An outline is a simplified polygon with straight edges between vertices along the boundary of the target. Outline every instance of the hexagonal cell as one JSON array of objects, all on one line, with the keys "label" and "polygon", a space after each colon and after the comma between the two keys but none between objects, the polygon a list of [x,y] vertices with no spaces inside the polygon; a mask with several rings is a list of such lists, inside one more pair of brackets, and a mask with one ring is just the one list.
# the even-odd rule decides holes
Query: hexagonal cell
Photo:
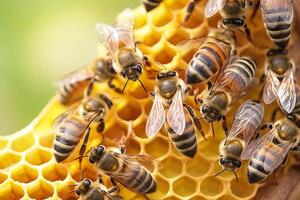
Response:
[{"label": "hexagonal cell", "polygon": [[152,22],[155,26],[159,27],[164,26],[168,23],[173,19],[173,13],[168,10],[166,10],[168,9],[162,6],[160,6],[156,8],[154,15],[152,15]]},{"label": "hexagonal cell", "polygon": [[14,150],[18,152],[22,152],[29,148],[33,145],[34,145],[34,137],[32,133],[30,133],[28,134],[22,135],[17,138],[12,142],[11,147]]},{"label": "hexagonal cell", "polygon": [[137,126],[133,128],[135,135],[140,138],[147,138],[146,134],[145,133],[146,120],[144,120],[140,122]]},{"label": "hexagonal cell", "polygon": [[34,165],[40,165],[47,162],[51,159],[52,155],[50,151],[49,150],[47,151],[43,149],[39,148],[37,148],[27,153],[25,158],[27,162],[28,162]]},{"label": "hexagonal cell", "polygon": [[164,43],[164,48],[160,50],[159,51],[156,55],[155,58],[156,61],[162,64],[167,64],[171,62],[175,56],[176,55],[176,51],[169,45],[166,43],[165,45]]},{"label": "hexagonal cell", "polygon": [[6,146],[8,141],[5,139],[1,137],[0,140],[0,150],[5,148]]},{"label": "hexagonal cell", "polygon": [[44,178],[50,181],[55,182],[53,181],[63,180],[67,177],[68,173],[67,169],[63,164],[57,163],[58,164],[53,164],[46,166],[42,169],[42,174]]},{"label": "hexagonal cell", "polygon": [[209,161],[208,161],[202,157],[198,155],[197,155],[193,158],[195,159],[188,160],[186,164],[186,172],[192,176],[195,177],[200,177],[204,175],[209,171],[210,167],[211,166]]},{"label": "hexagonal cell", "polygon": [[[133,90],[130,90],[131,97],[135,98],[136,99],[144,99],[149,98],[148,92],[147,94],[141,85],[138,85],[140,86]],[[148,88],[145,84],[145,86],[148,91]],[[144,83],[144,82],[142,79],[141,81]]]},{"label": "hexagonal cell", "polygon": [[125,130],[127,129],[123,127],[118,123],[113,125],[113,128],[109,129],[108,128],[106,132],[104,132],[105,139],[107,137],[108,139],[115,140],[120,140],[122,136],[127,134],[128,130]]},{"label": "hexagonal cell", "polygon": [[204,200],[206,199],[200,196],[195,196],[190,199],[191,200]]},{"label": "hexagonal cell", "polygon": [[214,138],[209,137],[207,141],[204,142],[199,145],[199,152],[204,156],[211,159],[215,159],[219,158],[219,145],[220,141],[219,141]]},{"label": "hexagonal cell", "polygon": [[129,154],[139,154],[141,149],[141,146],[140,145],[136,140],[132,139],[128,139],[126,142],[126,153]]},{"label": "hexagonal cell", "polygon": [[219,200],[239,200],[239,198],[237,198],[231,195],[227,194],[219,198],[217,199]]},{"label": "hexagonal cell", "polygon": [[224,187],[223,182],[219,179],[215,177],[207,177],[201,182],[200,189],[202,194],[209,196],[215,196],[223,192]]},{"label": "hexagonal cell", "polygon": [[[254,191],[255,193],[256,186],[252,184],[249,184],[247,180],[244,178],[240,178],[238,182],[234,179],[231,181],[230,186],[232,193],[238,197],[242,198],[246,198],[253,195]],[[244,189],[247,188],[246,190]]]},{"label": "hexagonal cell", "polygon": [[8,178],[7,174],[3,173],[0,173],[0,184],[1,184]]},{"label": "hexagonal cell", "polygon": [[[137,31],[137,35],[141,35],[142,39],[142,43],[140,44],[145,45],[151,47],[153,46],[160,41],[161,37],[161,34],[152,27],[150,26],[146,26],[148,27],[144,27],[144,28]],[[151,35],[151,37],[148,36]]]},{"label": "hexagonal cell", "polygon": [[39,138],[39,142],[41,146],[42,145],[44,147],[51,148],[53,147],[54,137],[55,139],[55,135],[54,133],[50,133],[48,134],[41,134]]},{"label": "hexagonal cell", "polygon": [[134,20],[134,26],[135,30],[140,28],[146,25],[147,23],[147,16],[143,10],[142,11],[138,13],[138,16],[140,17],[135,17]]},{"label": "hexagonal cell", "polygon": [[182,200],[175,197],[171,196],[171,197],[164,198],[163,200]]},{"label": "hexagonal cell", "polygon": [[[196,192],[197,188],[197,183],[194,179],[187,177],[180,177],[180,178],[175,181],[174,180],[173,187],[173,191],[177,194],[183,197],[187,197],[192,195]],[[187,186],[188,183],[188,188]]]},{"label": "hexagonal cell", "polygon": [[145,145],[145,152],[150,155],[154,157],[161,157],[166,155],[166,154],[169,150],[169,144],[165,139],[156,136],[151,142]]},{"label": "hexagonal cell", "polygon": [[181,42],[189,38],[189,34],[185,31],[183,30],[185,29],[176,29],[176,32],[175,30],[173,34],[172,32],[172,35],[168,37],[168,40],[171,44],[176,45],[180,42]]},{"label": "hexagonal cell", "polygon": [[74,200],[72,199],[78,199],[75,194],[75,190],[73,193],[72,191],[74,190],[74,186],[71,185],[75,184],[77,183],[73,182],[69,181],[70,182],[65,182],[58,184],[56,189],[57,191],[58,197],[62,199]]},{"label": "hexagonal cell", "polygon": [[141,114],[142,112],[141,106],[139,102],[133,101],[131,100],[126,102],[122,105],[121,110],[118,111],[117,114],[122,120],[129,121],[137,119]]},{"label": "hexagonal cell", "polygon": [[[184,27],[190,29],[199,28],[199,26],[203,23],[204,19],[202,14],[200,14],[197,8],[199,6],[196,6],[195,13],[194,11],[188,21],[184,22]],[[183,22],[184,20],[184,18],[186,13],[183,13],[182,20]]]},{"label": "hexagonal cell", "polygon": [[21,156],[17,154],[10,152],[2,152],[0,155],[0,169],[3,169],[8,167],[20,161],[21,160]]},{"label": "hexagonal cell", "polygon": [[[78,165],[72,165],[70,169],[69,167],[69,171],[71,175],[71,176],[75,181],[79,182],[81,177],[83,176],[83,178],[88,178],[94,181],[97,181],[98,177],[98,172],[96,168],[97,167],[93,168],[89,167],[83,168],[80,170],[78,170]],[[84,173],[82,176],[83,171]]]},{"label": "hexagonal cell", "polygon": [[21,185],[16,183],[12,181],[9,181],[2,185],[1,184],[0,191],[0,199],[6,200],[17,199],[22,199],[22,198],[24,195],[24,191]]},{"label": "hexagonal cell", "polygon": [[170,188],[170,186],[168,182],[169,181],[167,181],[161,177],[157,176],[158,177],[155,177],[157,185],[157,189],[155,193],[147,195],[152,199],[162,199],[168,192]]},{"label": "hexagonal cell", "polygon": [[22,164],[22,165],[16,167],[12,170],[11,174],[11,178],[16,181],[18,181],[22,183],[27,183],[32,182],[38,178],[38,170],[30,166]]},{"label": "hexagonal cell", "polygon": [[161,164],[162,168],[158,170],[164,177],[168,178],[172,178],[177,177],[181,174],[183,169],[183,165],[182,161],[172,156],[165,158],[162,162],[161,160]]},{"label": "hexagonal cell", "polygon": [[28,185],[27,190],[27,194],[28,194],[30,198],[37,199],[44,199],[48,198],[52,196],[54,192],[54,188],[50,184],[43,180],[40,180],[32,184]]}]

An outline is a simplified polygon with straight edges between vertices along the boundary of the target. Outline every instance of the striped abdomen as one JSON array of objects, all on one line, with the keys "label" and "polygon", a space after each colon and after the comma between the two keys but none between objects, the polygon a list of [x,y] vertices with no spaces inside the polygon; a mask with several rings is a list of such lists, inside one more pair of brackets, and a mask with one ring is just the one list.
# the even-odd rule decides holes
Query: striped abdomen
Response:
[{"label": "striped abdomen", "polygon": [[[156,190],[156,183],[154,179],[150,173],[143,167],[138,163],[125,161],[123,160],[121,154],[119,158],[117,158],[118,162],[118,167],[116,170],[112,171],[106,171],[101,168],[104,172],[107,175],[115,180],[121,184],[125,187],[137,193],[145,194],[155,192]],[[99,162],[98,165],[100,164]]]},{"label": "striped abdomen", "polygon": [[56,159],[57,162],[60,162],[64,160],[69,156],[76,146],[82,137],[83,131],[81,131],[85,129],[86,124],[81,121],[81,120],[75,117],[72,117],[65,119],[65,121],[61,123],[61,124],[56,133],[53,150],[54,150],[54,155]]},{"label": "striped abdomen", "polygon": [[84,92],[93,76],[94,75],[86,70],[83,71],[81,70],[76,72],[75,72],[68,77],[64,80],[62,82],[60,85],[58,90],[60,102],[64,104],[70,104],[74,102],[83,98]]},{"label": "striped abdomen", "polygon": [[169,123],[165,123],[166,128],[173,143],[179,152],[180,152],[184,155],[193,158],[197,150],[197,140],[195,132],[195,127],[194,129],[193,123],[190,117],[188,112],[185,109],[185,118],[186,122],[185,129],[182,135],[179,135],[173,131],[173,129],[167,124]]},{"label": "striped abdomen", "polygon": [[[262,146],[255,152],[250,160],[248,167],[248,177],[249,183],[256,183],[266,178],[274,169],[271,171],[267,171],[265,165],[269,166],[268,165],[274,161],[273,157],[278,156],[277,153],[281,151],[280,147],[279,147],[273,143],[269,142],[267,143],[266,143]],[[265,156],[268,155],[269,157]]]},{"label": "striped abdomen", "polygon": [[262,12],[264,21],[268,34],[273,42],[279,47],[284,49],[287,45],[290,39],[291,35],[291,23],[293,15],[290,11],[290,8],[274,8],[268,10],[264,12]]},{"label": "striped abdomen", "polygon": [[159,4],[164,0],[143,0],[143,3],[146,10],[148,12],[159,6]]},{"label": "striped abdomen", "polygon": [[252,80],[255,74],[256,70],[256,63],[251,59],[247,57],[243,57],[236,60],[225,69],[224,74],[221,81],[221,86],[219,86],[228,93],[229,93],[231,97],[237,96],[247,88]]},{"label": "striped abdomen", "polygon": [[189,84],[193,84],[202,82],[209,79],[218,72],[221,67],[223,66],[224,62],[228,59],[230,52],[225,52],[221,46],[215,41],[208,41],[203,44],[190,61],[186,76],[186,82]]}]

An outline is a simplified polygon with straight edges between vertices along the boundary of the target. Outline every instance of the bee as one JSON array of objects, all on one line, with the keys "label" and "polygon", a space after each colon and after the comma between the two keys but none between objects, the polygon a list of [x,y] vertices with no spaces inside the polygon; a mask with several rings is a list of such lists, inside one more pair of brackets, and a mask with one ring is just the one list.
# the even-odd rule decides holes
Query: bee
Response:
[{"label": "bee", "polygon": [[248,170],[247,174],[249,183],[256,183],[263,180],[285,163],[287,159],[287,155],[289,151],[299,151],[300,135],[300,129],[296,126],[291,121],[286,118],[284,118],[277,121],[270,131],[256,140],[255,140],[249,144],[248,152],[245,153],[245,157],[250,159],[248,166]]},{"label": "bee", "polygon": [[115,86],[112,82],[116,74],[115,69],[114,71],[112,60],[108,59],[100,58],[95,61],[91,66],[85,67],[75,71],[66,76],[60,83],[58,92],[59,94],[59,98],[60,102],[66,105],[73,103],[83,98],[84,94],[84,89],[91,88],[94,82],[103,82],[108,81],[108,86],[116,91],[116,92],[121,93],[121,90]]},{"label": "bee", "polygon": [[[296,94],[296,101],[294,109],[292,112],[287,114],[286,117],[291,121],[300,129],[300,88],[297,84],[295,88]],[[300,147],[299,148],[300,150]]]},{"label": "bee", "polygon": [[[177,73],[174,71],[162,71],[157,76],[156,87],[153,92],[154,100],[149,116],[147,121],[145,130],[148,137],[153,137],[161,128],[165,124],[165,127],[173,143],[178,150],[184,155],[192,158],[195,154],[197,149],[197,137],[196,139],[194,124],[198,128],[203,137],[205,138],[202,127],[193,110],[189,105],[183,104],[183,95],[188,89],[183,81],[179,78]],[[168,107],[167,113],[166,118],[165,113],[164,106]],[[165,123],[165,117],[166,119],[167,123]]]},{"label": "bee", "polygon": [[[253,77],[255,76],[256,68],[256,64],[254,60],[248,57],[241,57],[233,60],[232,63],[227,66],[224,71],[219,74],[213,86],[209,88],[210,92],[204,99],[204,101],[198,97],[195,98],[200,105],[200,111],[204,119],[208,122],[213,126],[213,122],[223,120],[223,128],[227,133],[227,126],[225,116],[228,111],[233,103],[235,103],[239,99],[246,94],[246,91],[249,87],[254,81]],[[213,133],[214,135],[214,129],[213,129]]]},{"label": "bee", "polygon": [[[189,84],[193,84],[200,83],[209,79],[214,75],[217,74],[229,59],[231,55],[235,48],[234,46],[235,42],[233,32],[226,30],[223,29],[219,30],[215,30],[210,32],[207,38],[199,38],[204,40],[204,42],[199,49],[194,55],[189,64],[188,67],[185,80]],[[199,43],[199,39],[195,39],[197,40],[192,40],[187,43]]]},{"label": "bee", "polygon": [[116,26],[112,26],[105,24],[96,24],[96,30],[100,43],[105,46],[108,51],[110,56],[114,63],[114,70],[128,80],[127,81],[123,88],[122,93],[123,93],[129,80],[134,81],[138,80],[141,84],[145,91],[147,91],[139,78],[142,73],[144,65],[150,65],[147,57],[143,55],[141,51],[137,48],[136,43],[134,36],[134,18],[133,14],[130,10],[126,10],[118,17]]},{"label": "bee", "polygon": [[296,102],[296,95],[294,79],[294,75],[295,67],[289,58],[287,50],[283,49],[270,49],[267,54],[268,59],[268,63],[266,67],[266,83],[264,87],[263,94],[263,99],[266,104],[270,104],[277,98],[282,108],[288,113],[292,112],[295,106]]},{"label": "bee", "polygon": [[239,108],[235,115],[233,124],[227,136],[224,140],[220,145],[220,160],[219,162],[223,169],[218,175],[226,170],[231,171],[235,174],[237,180],[237,176],[235,172],[236,169],[241,167],[241,160],[243,160],[243,152],[247,147],[247,146],[257,131],[260,126],[263,119],[264,113],[264,109],[263,104],[249,100],[248,100]]},{"label": "bee", "polygon": [[290,0],[275,0],[277,1],[269,0],[260,0],[262,16],[263,18],[264,24],[267,30],[268,35],[269,35],[271,40],[280,48],[283,49],[288,45],[291,35],[291,24],[293,20],[294,14],[292,1]]},{"label": "bee", "polygon": [[143,3],[145,8],[147,12],[149,12],[159,6],[163,1],[164,0],[143,0]]},{"label": "bee", "polygon": [[107,189],[104,185],[102,180],[100,177],[99,183],[92,182],[90,179],[85,179],[78,184],[75,189],[75,194],[82,200],[123,200],[123,198],[122,197],[115,194],[118,190],[119,189],[114,186],[108,190]]},{"label": "bee", "polygon": [[125,187],[134,192],[142,194],[146,194],[151,193],[156,191],[156,182],[150,173],[144,166],[148,166],[151,164],[151,160],[144,155],[124,155],[125,148],[121,148],[121,152],[113,152],[107,151],[103,145],[99,145],[96,147],[92,148],[88,156],[89,158],[89,162],[93,164],[106,175],[110,177],[113,181],[117,181]]},{"label": "bee", "polygon": [[[93,122],[97,122],[98,126],[97,128],[98,132],[102,132],[105,126],[104,122],[104,118],[106,114],[110,109],[113,105],[111,100],[106,96],[102,94],[99,94],[94,97],[87,97],[83,102],[73,106],[67,111],[63,113],[57,117],[54,123],[55,133],[55,137],[53,149],[55,158],[57,162],[61,162],[67,158],[71,153],[79,142],[86,131],[83,145],[80,150],[80,154],[83,155],[89,135],[90,131],[89,125]],[[80,162],[81,165],[81,159]]]}]

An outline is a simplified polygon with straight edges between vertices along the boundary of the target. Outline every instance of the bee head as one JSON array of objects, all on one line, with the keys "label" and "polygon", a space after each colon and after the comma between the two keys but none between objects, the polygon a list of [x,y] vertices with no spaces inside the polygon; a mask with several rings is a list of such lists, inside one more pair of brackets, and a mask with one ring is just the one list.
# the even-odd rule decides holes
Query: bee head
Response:
[{"label": "bee head", "polygon": [[201,111],[202,115],[206,121],[211,122],[213,122],[218,121],[222,119],[222,115],[214,108],[205,104],[201,107]]},{"label": "bee head", "polygon": [[122,71],[121,73],[124,78],[128,78],[130,80],[134,81],[138,80],[139,77],[142,72],[142,65],[138,63],[138,64],[128,67],[123,70]]},{"label": "bee head", "polygon": [[97,162],[98,161],[99,161],[105,150],[105,147],[102,145],[98,145],[98,146],[91,150],[89,157],[89,162],[92,163],[92,164]]},{"label": "bee head", "polygon": [[156,78],[158,79],[156,80],[160,80],[166,78],[177,77],[178,75],[176,71],[164,71],[166,72],[160,72],[157,76]]},{"label": "bee head", "polygon": [[85,179],[76,187],[75,192],[77,196],[79,196],[83,194],[87,193],[90,188],[91,184],[92,183],[90,179]]},{"label": "bee head", "polygon": [[240,168],[241,166],[241,161],[238,160],[234,158],[222,156],[221,157],[219,162],[223,169],[231,171],[233,171],[237,168]]}]

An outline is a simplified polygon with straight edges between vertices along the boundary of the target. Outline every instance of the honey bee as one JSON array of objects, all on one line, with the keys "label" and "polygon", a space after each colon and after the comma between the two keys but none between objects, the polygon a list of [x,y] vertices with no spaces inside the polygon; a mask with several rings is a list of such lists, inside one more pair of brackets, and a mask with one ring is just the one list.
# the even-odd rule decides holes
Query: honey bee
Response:
[{"label": "honey bee", "polygon": [[[225,69],[217,78],[213,86],[208,90],[210,90],[209,94],[205,97],[204,101],[198,97],[195,98],[200,105],[200,111],[204,119],[211,124],[213,129],[213,122],[223,120],[223,127],[226,133],[227,128],[225,116],[228,111],[233,103],[246,94],[246,91],[253,82],[253,78],[255,74],[256,70],[256,65],[255,61],[248,57],[240,57],[242,58],[237,58],[230,64]],[[214,135],[214,128],[213,133]]]},{"label": "honey bee", "polygon": [[[113,105],[111,100],[106,96],[102,94],[99,94],[94,97],[87,97],[83,102],[73,106],[67,111],[58,116],[54,123],[55,133],[55,137],[53,149],[55,158],[57,162],[61,162],[67,158],[71,153],[79,142],[86,131],[83,145],[80,150],[80,154],[83,155],[89,135],[90,131],[89,125],[93,122],[97,122],[98,126],[97,128],[98,132],[102,132],[104,129],[104,118],[107,112]],[[81,165],[81,158],[80,163]]]},{"label": "honey bee", "polygon": [[220,160],[219,162],[223,169],[219,174],[226,170],[231,171],[235,174],[237,180],[237,176],[235,172],[236,169],[241,167],[241,160],[243,160],[243,152],[247,147],[247,146],[259,128],[263,118],[264,114],[264,109],[263,104],[249,100],[248,100],[239,108],[235,115],[233,124],[226,138],[220,145]]},{"label": "honey bee", "polygon": [[136,46],[136,42],[134,38],[134,18],[133,14],[130,10],[126,10],[118,17],[116,26],[112,26],[105,24],[97,24],[96,27],[98,38],[101,44],[105,46],[108,51],[110,56],[114,63],[114,70],[125,78],[127,79],[127,81],[123,88],[122,93],[123,93],[127,84],[129,80],[134,81],[138,80],[141,84],[145,91],[147,91],[139,78],[142,73],[144,64],[150,65],[148,60]]},{"label": "honey bee", "polygon": [[111,59],[100,58],[95,61],[91,66],[85,67],[75,71],[66,76],[60,83],[59,88],[59,92],[58,90],[60,102],[66,105],[73,103],[83,98],[85,89],[88,88],[89,92],[90,91],[94,82],[103,82],[108,81],[108,86],[116,91],[116,92],[121,93],[121,90],[115,86],[112,82],[116,74],[116,73],[113,67]]},{"label": "honey bee", "polygon": [[[179,78],[177,73],[174,71],[165,71],[158,73],[157,78],[156,87],[153,93],[154,97],[154,101],[147,121],[145,130],[148,137],[153,137],[162,127],[165,123],[165,127],[173,143],[180,152],[184,155],[190,157],[194,157],[197,149],[197,137],[196,139],[194,124],[198,128],[203,137],[205,138],[200,122],[196,119],[195,114],[192,108],[185,104],[183,104],[183,96],[187,89],[187,88],[183,81]],[[167,114],[165,118],[165,113],[164,106],[168,107]],[[164,122],[166,118],[167,123]]]},{"label": "honey bee", "polygon": [[293,9],[293,5],[291,0],[260,0],[262,15],[265,26],[267,30],[267,32],[271,39],[278,47],[283,49],[288,45],[291,35],[291,24],[293,20],[294,14]]},{"label": "honey bee", "polygon": [[272,103],[277,97],[282,108],[288,113],[292,112],[295,106],[296,102],[296,95],[294,79],[294,75],[295,67],[290,60],[288,55],[288,51],[284,49],[270,49],[267,54],[268,60],[268,64],[266,67],[266,83],[263,92],[263,98],[265,103],[268,104]]},{"label": "honey bee", "polygon": [[273,127],[269,132],[262,136],[258,139],[253,141],[249,145],[248,151],[245,153],[245,157],[250,159],[248,166],[248,179],[249,183],[256,183],[263,180],[274,171],[284,164],[287,159],[287,155],[289,151],[299,151],[300,141],[300,129],[292,122],[286,118],[277,121]]},{"label": "honey bee", "polygon": [[[296,101],[295,106],[292,112],[287,114],[286,117],[289,119],[300,129],[300,88],[297,84],[295,88],[296,94]],[[299,148],[300,150],[300,145]]]},{"label": "honey bee", "polygon": [[143,0],[143,3],[145,8],[147,12],[149,12],[159,6],[163,1],[164,0]]},{"label": "honey bee", "polygon": [[[200,83],[209,79],[219,71],[223,69],[222,68],[229,59],[232,53],[235,52],[235,41],[234,37],[233,32],[226,30],[222,29],[220,30],[215,30],[210,32],[207,38],[199,38],[205,40],[199,49],[194,55],[189,64],[186,75],[186,82],[189,84],[193,84]],[[187,43],[199,43],[199,39],[195,39],[197,40],[192,40]]]},{"label": "honey bee", "polygon": [[99,183],[92,182],[90,179],[85,179],[78,184],[75,189],[75,194],[82,200],[123,200],[123,198],[122,197],[115,194],[118,190],[119,189],[114,186],[108,190],[107,189],[103,184],[103,182],[101,178],[100,177]]},{"label": "honey bee", "polygon": [[106,175],[110,177],[113,181],[117,181],[125,187],[134,192],[142,194],[146,194],[151,193],[156,191],[156,182],[150,172],[143,166],[149,166],[152,160],[144,155],[124,155],[125,148],[121,148],[121,152],[113,152],[107,151],[103,145],[99,145],[96,147],[92,148],[89,154],[89,162],[96,165],[97,168]]}]

